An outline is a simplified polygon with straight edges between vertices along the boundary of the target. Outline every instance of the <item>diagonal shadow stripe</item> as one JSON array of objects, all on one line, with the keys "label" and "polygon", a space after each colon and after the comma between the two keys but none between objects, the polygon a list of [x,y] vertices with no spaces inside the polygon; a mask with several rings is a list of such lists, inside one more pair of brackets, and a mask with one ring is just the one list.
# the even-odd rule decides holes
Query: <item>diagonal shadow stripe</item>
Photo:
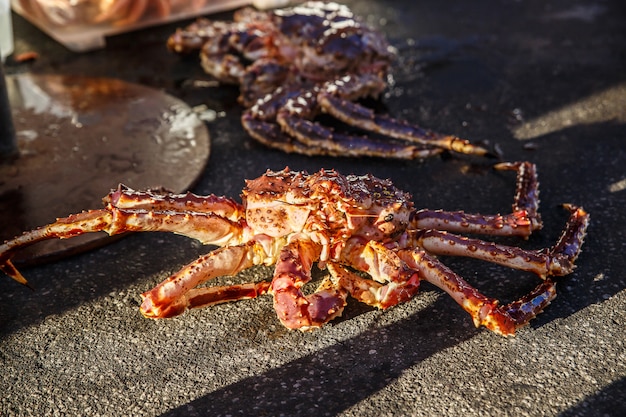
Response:
[{"label": "diagonal shadow stripe", "polygon": [[468,317],[446,297],[441,298],[416,314],[388,325],[375,328],[349,339],[253,377],[248,377],[165,413],[161,417],[184,415],[189,416],[251,415],[264,416],[284,415],[297,416],[330,416],[338,414],[379,391],[400,377],[404,371],[437,353],[473,337],[479,331],[470,326],[462,326],[468,323]]}]

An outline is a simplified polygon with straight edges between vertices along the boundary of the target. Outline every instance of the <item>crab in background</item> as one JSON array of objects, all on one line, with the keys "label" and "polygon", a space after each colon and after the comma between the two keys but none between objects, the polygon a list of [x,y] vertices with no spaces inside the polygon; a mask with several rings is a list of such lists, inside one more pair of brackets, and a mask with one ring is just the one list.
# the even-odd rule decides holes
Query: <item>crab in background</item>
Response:
[{"label": "crab in background", "polygon": [[[249,7],[236,11],[232,22],[200,19],[183,29],[178,29],[168,40],[168,49],[183,54],[199,52],[203,69],[221,82],[240,85],[239,101],[246,108],[242,116],[242,124],[251,137],[268,146],[287,152],[296,152],[308,155],[369,156],[410,159],[427,157],[447,150],[464,154],[489,155],[488,150],[452,135],[439,134],[375,112],[359,103],[359,99],[379,96],[386,87],[389,70],[395,56],[395,50],[381,33],[366,25],[345,6],[336,3],[312,1],[297,6],[267,11],[260,11]],[[330,115],[350,129],[334,129],[319,122],[315,117],[323,113]],[[364,135],[354,134],[350,130],[366,131]]]},{"label": "crab in background", "polygon": [[[132,231],[167,231],[194,238],[203,243],[221,247],[195,260],[142,296],[141,313],[148,318],[164,318],[176,316],[188,309],[272,294],[277,315],[285,328],[306,330],[319,327],[341,314],[349,296],[382,310],[409,300],[418,292],[420,280],[426,280],[448,293],[472,318],[476,326],[484,326],[500,335],[511,335],[545,308],[556,295],[554,276],[567,275],[572,271],[584,238],[589,216],[582,208],[567,204],[570,216],[562,235],[551,249],[531,250],[465,237],[460,233],[527,237],[542,226],[538,211],[538,185],[535,166],[527,162],[497,164],[496,169],[517,171],[517,189],[511,214],[487,215],[415,209],[408,194],[398,189],[388,180],[382,180],[370,175],[342,175],[334,171],[322,170],[313,174],[286,169],[278,172],[269,171],[257,179],[246,181],[241,203],[227,197],[165,194],[134,191],[121,186],[105,198],[106,208],[69,216],[0,245],[0,270],[22,284],[28,283],[11,262],[12,255],[22,247],[50,238],[70,238],[84,233],[104,231],[111,235]],[[508,304],[485,296],[437,258],[450,255],[474,258],[537,274],[543,281],[531,292]],[[276,265],[272,280],[223,286],[199,286],[218,276],[235,274],[256,265]],[[314,292],[306,295],[303,286],[312,279],[311,273],[314,263],[329,273]]]}]

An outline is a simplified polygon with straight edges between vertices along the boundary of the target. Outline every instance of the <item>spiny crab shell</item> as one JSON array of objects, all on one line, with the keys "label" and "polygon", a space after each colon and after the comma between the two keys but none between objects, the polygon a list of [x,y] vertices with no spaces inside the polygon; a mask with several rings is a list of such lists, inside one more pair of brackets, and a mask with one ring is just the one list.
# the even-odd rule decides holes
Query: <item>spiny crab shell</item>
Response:
[{"label": "spiny crab shell", "polygon": [[288,169],[278,172],[267,171],[265,175],[253,180],[247,180],[243,193],[246,209],[246,218],[249,226],[259,233],[263,233],[273,237],[280,237],[301,232],[314,234],[323,232],[328,235],[330,247],[344,242],[353,235],[360,235],[367,239],[382,240],[395,237],[407,228],[413,205],[408,194],[398,189],[388,180],[382,180],[371,175],[358,176],[354,175],[343,176],[332,170],[323,170],[311,175],[292,171]]}]

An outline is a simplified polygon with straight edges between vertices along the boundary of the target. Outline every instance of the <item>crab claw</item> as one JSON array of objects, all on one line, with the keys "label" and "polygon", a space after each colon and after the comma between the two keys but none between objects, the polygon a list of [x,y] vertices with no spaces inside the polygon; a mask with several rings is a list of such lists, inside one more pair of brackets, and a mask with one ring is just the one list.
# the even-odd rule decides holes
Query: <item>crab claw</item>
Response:
[{"label": "crab claw", "polygon": [[274,295],[274,307],[282,324],[289,329],[308,330],[319,327],[336,317],[341,315],[346,304],[347,291],[334,283],[330,278],[326,278],[314,293],[306,296],[302,292],[300,287],[311,279],[310,273],[312,263],[320,256],[320,247],[310,242],[304,242],[295,241],[283,249],[277,262],[273,281],[270,289]]}]

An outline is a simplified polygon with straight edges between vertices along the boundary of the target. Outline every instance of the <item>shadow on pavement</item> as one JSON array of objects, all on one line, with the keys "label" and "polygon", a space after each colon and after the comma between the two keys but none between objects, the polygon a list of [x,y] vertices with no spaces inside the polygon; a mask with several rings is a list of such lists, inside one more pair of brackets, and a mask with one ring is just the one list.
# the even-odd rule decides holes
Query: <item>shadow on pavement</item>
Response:
[{"label": "shadow on pavement", "polygon": [[559,417],[595,416],[626,416],[626,378],[622,378],[608,386],[596,394],[585,399],[575,406],[560,414]]},{"label": "shadow on pavement", "polygon": [[[479,331],[470,326],[462,326],[470,319],[446,297],[442,297],[416,314],[388,325],[368,330],[357,336],[270,370],[257,376],[248,377],[165,413],[161,417],[184,415],[246,415],[271,416],[283,414],[303,416],[336,415],[376,393],[401,376],[403,372],[439,352],[473,337]],[[436,338],[423,336],[437,334]],[[390,404],[388,411],[394,408]]]}]

